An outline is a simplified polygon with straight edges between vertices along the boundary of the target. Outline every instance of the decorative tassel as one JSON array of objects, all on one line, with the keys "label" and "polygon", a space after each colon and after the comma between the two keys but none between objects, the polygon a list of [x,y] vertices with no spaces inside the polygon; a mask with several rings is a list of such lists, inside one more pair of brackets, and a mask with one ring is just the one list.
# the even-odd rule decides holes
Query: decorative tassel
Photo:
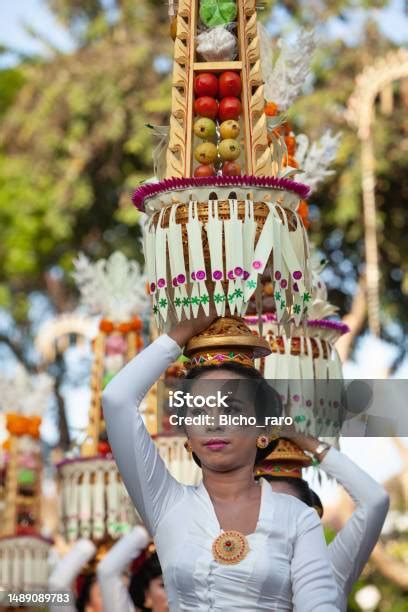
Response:
[{"label": "decorative tassel", "polygon": [[223,260],[223,222],[218,216],[218,200],[208,201],[208,221],[206,229],[210,255],[212,281],[215,283],[214,288],[213,297],[217,314],[221,317],[225,315],[225,303],[226,297],[223,288],[222,282],[225,278]]},{"label": "decorative tassel", "polygon": [[302,383],[302,406],[307,418],[305,425],[310,429],[314,420],[313,414],[314,396],[314,380],[313,357],[313,350],[310,338],[305,337],[301,337],[302,345],[302,351],[300,357],[300,368]]},{"label": "decorative tassel", "polygon": [[90,473],[87,469],[82,476],[82,482],[80,486],[79,501],[79,506],[80,510],[79,514],[80,520],[80,529],[81,537],[89,538],[91,534],[91,502],[90,479]]},{"label": "decorative tassel", "polygon": [[187,226],[189,257],[191,263],[190,274],[193,285],[191,292],[191,304],[194,317],[196,317],[200,306],[202,306],[206,315],[209,313],[209,296],[205,281],[207,280],[202,240],[202,223],[199,221],[198,214],[197,202],[191,202],[189,206],[189,219]]},{"label": "decorative tassel", "polygon": [[92,488],[92,511],[93,509],[92,524],[93,528],[92,533],[94,539],[100,539],[103,537],[105,529],[104,520],[104,479],[104,473],[102,469],[98,469],[94,475],[94,482]]},{"label": "decorative tassel", "polygon": [[271,240],[273,233],[274,216],[273,213],[273,204],[266,203],[269,209],[269,213],[267,217],[258,240],[253,257],[253,260],[251,264],[250,275],[246,282],[244,294],[244,298],[245,302],[248,302],[258,283],[258,276],[263,273],[267,264],[273,245],[273,240]]},{"label": "decorative tassel", "polygon": [[183,311],[188,320],[190,317],[190,303],[186,289],[188,281],[185,266],[182,239],[182,229],[181,224],[176,224],[176,218],[177,206],[173,206],[170,213],[168,233],[168,245],[170,260],[170,265],[172,277],[172,283],[174,290],[173,304],[174,304],[177,318],[180,322]]},{"label": "decorative tassel", "polygon": [[155,241],[156,239],[155,234],[156,230],[152,218],[145,228],[144,235],[144,252],[148,282],[149,292],[152,299],[153,312],[155,317],[156,324],[159,328],[160,322],[160,318],[158,306],[156,298],[157,284],[156,286],[157,281],[155,261],[156,260],[155,253]]},{"label": "decorative tassel", "polygon": [[167,261],[166,257],[167,253],[167,229],[162,227],[162,221],[165,210],[164,207],[160,213],[156,229],[155,252],[156,268],[157,282],[156,289],[158,292],[156,302],[160,316],[165,323],[167,319],[169,302],[167,292]]},{"label": "decorative tassel", "polygon": [[68,516],[67,527],[68,542],[74,541],[78,538],[79,524],[78,499],[79,486],[78,483],[80,474],[74,471],[71,476],[68,473],[68,485],[66,488]]},{"label": "decorative tassel", "polygon": [[114,466],[109,470],[108,483],[108,488],[106,497],[107,501],[107,528],[108,534],[112,537],[116,537],[116,529],[118,518],[119,499],[119,495],[117,477],[117,472]]},{"label": "decorative tassel", "polygon": [[317,430],[315,435],[318,437],[324,432],[327,403],[327,361],[324,357],[324,351],[320,338],[314,338],[319,352],[318,356],[314,361],[314,370],[315,386],[316,390],[315,395],[316,424]]}]

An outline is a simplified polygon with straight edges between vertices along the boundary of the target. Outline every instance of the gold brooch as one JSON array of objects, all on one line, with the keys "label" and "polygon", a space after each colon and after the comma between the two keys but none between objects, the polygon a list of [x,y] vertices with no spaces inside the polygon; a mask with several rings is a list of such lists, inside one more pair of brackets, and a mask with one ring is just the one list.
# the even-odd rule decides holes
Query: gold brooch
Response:
[{"label": "gold brooch", "polygon": [[249,545],[245,536],[237,531],[225,531],[220,534],[213,543],[212,550],[214,558],[219,564],[228,565],[237,564],[245,558],[249,551]]}]

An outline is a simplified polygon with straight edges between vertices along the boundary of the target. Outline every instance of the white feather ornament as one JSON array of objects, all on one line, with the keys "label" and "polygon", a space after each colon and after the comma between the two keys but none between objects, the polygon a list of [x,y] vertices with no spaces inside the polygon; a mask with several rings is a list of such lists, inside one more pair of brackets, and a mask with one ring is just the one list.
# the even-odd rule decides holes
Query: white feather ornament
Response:
[{"label": "white feather ornament", "polygon": [[[279,40],[278,45],[280,52],[271,71],[263,74],[265,83],[265,99],[269,101],[273,101],[278,107],[280,111],[286,111],[293,103],[301,91],[304,84],[310,73],[310,62],[317,43],[316,36],[314,30],[309,31],[301,28],[297,33],[295,40],[287,41]],[[265,66],[267,58],[261,60]],[[266,53],[271,53],[268,49]]]},{"label": "white feather ornament", "polygon": [[296,175],[296,180],[308,185],[313,190],[330,175],[334,174],[334,171],[328,169],[331,163],[335,160],[340,141],[341,134],[332,135],[331,131],[327,130],[320,139],[309,146],[309,140],[307,136],[303,134],[298,135],[296,139],[297,144],[296,157],[300,170]]},{"label": "white feather ornament", "polygon": [[108,259],[101,259],[94,263],[81,253],[74,262],[75,270],[73,275],[81,294],[81,302],[93,313],[100,314],[114,321],[126,321],[136,314],[140,314],[148,305],[148,299],[145,288],[146,278],[141,272],[139,264],[135,261],[127,259],[125,255],[117,251],[112,254]]}]

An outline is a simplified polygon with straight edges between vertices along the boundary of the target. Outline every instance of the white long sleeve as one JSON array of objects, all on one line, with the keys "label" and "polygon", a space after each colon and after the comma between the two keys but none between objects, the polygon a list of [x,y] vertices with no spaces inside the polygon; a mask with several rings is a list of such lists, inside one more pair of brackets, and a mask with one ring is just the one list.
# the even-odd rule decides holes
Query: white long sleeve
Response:
[{"label": "white long sleeve", "polygon": [[167,368],[181,353],[180,347],[168,335],[162,335],[146,348],[122,369],[105,388],[102,398],[103,410],[110,444],[121,475],[134,504],[149,532],[154,535],[159,521],[169,507],[177,502],[183,494],[183,486],[171,476],[159,454],[156,446],[146,428],[138,408],[141,402],[150,388]]},{"label": "white long sleeve", "polygon": [[146,530],[142,526],[137,526],[128,534],[120,539],[110,550],[97,567],[97,574],[102,596],[104,609],[108,612],[134,612],[135,608],[126,586],[123,580],[123,573],[131,561],[135,558],[139,556],[146,547],[150,539]]},{"label": "white long sleeve", "polygon": [[[82,569],[92,558],[96,552],[96,547],[90,540],[82,539],[77,541],[73,547],[63,558],[58,561],[50,575],[48,582],[49,591],[60,591],[69,592],[74,602],[74,595],[72,589],[72,583],[80,573]],[[76,607],[74,603],[70,605],[59,606],[56,604],[50,606],[50,612],[76,612]]]},{"label": "white long sleeve", "polygon": [[315,512],[310,513],[309,507],[298,519],[298,536],[295,543],[293,558],[291,564],[291,573],[293,596],[294,612],[333,612],[338,609],[334,607],[335,595],[327,587],[333,579],[331,570],[327,563],[327,546],[323,536],[321,523]]},{"label": "white long sleeve", "polygon": [[367,562],[380,534],[389,506],[389,497],[385,489],[345,455],[335,449],[331,448],[319,466],[329,475],[337,480],[349,494],[355,503],[356,507],[351,517],[329,545],[329,555],[336,581],[339,587],[340,599],[340,610],[347,610],[347,598],[353,586]]}]

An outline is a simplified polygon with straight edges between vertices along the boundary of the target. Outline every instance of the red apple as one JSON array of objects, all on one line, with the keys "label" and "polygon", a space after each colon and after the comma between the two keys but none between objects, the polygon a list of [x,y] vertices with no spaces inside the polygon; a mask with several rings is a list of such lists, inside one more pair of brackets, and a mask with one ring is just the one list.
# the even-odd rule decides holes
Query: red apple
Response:
[{"label": "red apple", "polygon": [[241,175],[241,165],[234,161],[228,161],[223,163],[222,170],[222,174],[225,176],[236,176]]},{"label": "red apple", "polygon": [[213,165],[211,164],[207,165],[203,164],[199,164],[195,169],[194,172],[194,176],[197,177],[205,177],[214,176],[215,174],[215,169]]},{"label": "red apple", "polygon": [[242,106],[239,98],[229,96],[222,99],[219,106],[218,116],[220,121],[223,122],[227,120],[238,120],[239,117],[242,111]]},{"label": "red apple", "polygon": [[217,78],[214,74],[208,73],[201,73],[196,76],[194,82],[194,91],[197,96],[207,96],[211,97],[216,98],[218,93],[218,82]]},{"label": "red apple", "polygon": [[219,78],[219,97],[224,98],[228,96],[232,96],[236,97],[240,95],[242,86],[240,76],[237,72],[227,71],[223,72]]},{"label": "red apple", "polygon": [[213,98],[208,96],[201,96],[196,99],[194,103],[194,109],[196,114],[202,117],[206,117],[214,120],[217,116],[218,110],[218,105],[217,101]]}]

